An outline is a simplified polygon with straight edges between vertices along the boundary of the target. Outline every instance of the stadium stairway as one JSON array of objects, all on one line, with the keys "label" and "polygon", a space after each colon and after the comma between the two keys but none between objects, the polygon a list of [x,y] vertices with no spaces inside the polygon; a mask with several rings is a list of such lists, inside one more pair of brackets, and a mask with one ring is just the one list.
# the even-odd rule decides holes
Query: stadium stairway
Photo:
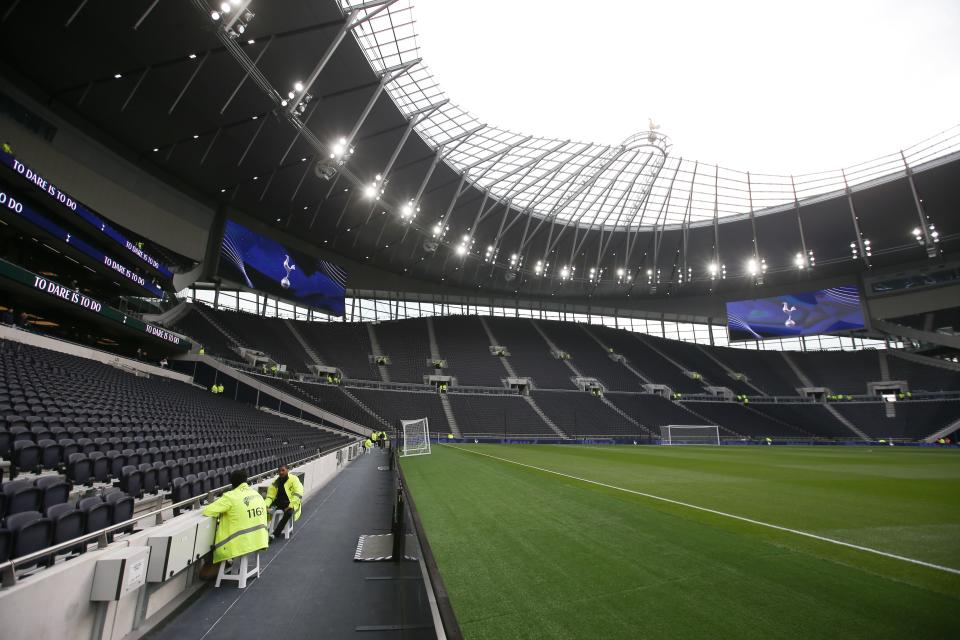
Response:
[{"label": "stadium stairway", "polygon": [[532,397],[528,396],[522,396],[523,398],[550,429],[552,429],[560,438],[568,438],[567,434],[556,425],[543,411]]},{"label": "stadium stairway", "polygon": [[[713,383],[722,386],[730,386],[730,382],[735,380],[736,372],[715,356],[712,352],[701,345],[695,345],[698,350],[724,370],[730,381],[713,381]],[[762,396],[767,395],[763,390],[751,382],[747,379],[740,382],[740,384],[745,386],[752,390],[751,393],[754,392]]]},{"label": "stadium stairway", "polygon": [[193,307],[197,313],[206,320],[208,324],[220,333],[235,347],[246,347],[238,337],[229,331],[214,319],[213,314],[216,313],[209,309],[204,304],[197,304]]},{"label": "stadium stairway", "polygon": [[450,429],[450,433],[457,437],[461,437],[461,433],[449,400],[445,394],[440,394],[440,401]]},{"label": "stadium stairway", "polygon": [[302,347],[305,353],[313,364],[320,366],[324,366],[324,363],[319,356],[296,328],[295,323],[288,319],[282,320],[295,339]]},{"label": "stadium stairway", "polygon": [[[485,318],[480,315],[479,319],[484,330],[489,340],[490,346],[505,346],[498,342]],[[517,375],[510,362],[508,357],[500,357],[498,359],[502,364],[508,376],[516,379]]]},{"label": "stadium stairway", "polygon": [[[374,327],[374,323],[366,323],[366,328],[373,355],[378,356],[385,355],[382,350],[379,344]],[[381,380],[385,382],[391,382],[390,375],[387,366],[378,365],[377,369]]]},{"label": "stadium stairway", "polygon": [[867,435],[849,420],[835,408],[828,403],[824,405],[828,412],[832,414],[834,418],[845,426],[860,439],[868,442],[870,439]]},{"label": "stadium stairway", "polygon": [[[151,640],[234,640],[238,638],[290,638],[401,637],[414,640],[436,638],[419,562],[355,562],[354,557],[359,535],[389,533],[393,502],[393,475],[377,469],[387,464],[387,455],[377,448],[354,461],[307,502],[289,540],[277,538],[268,549],[260,553],[260,575],[242,591],[230,586],[205,589],[161,628],[150,633]],[[406,551],[420,558],[417,548]]]},{"label": "stadium stairway", "polygon": [[804,387],[816,387],[811,380],[800,368],[797,364],[786,351],[781,351],[780,354],[789,367],[793,372]]},{"label": "stadium stairway", "polygon": [[[640,371],[637,369],[624,358],[619,363],[644,384],[652,384],[652,381]],[[599,338],[585,325],[579,324],[583,331],[605,351],[608,354],[616,352],[613,348],[607,345]]]},{"label": "stadium stairway", "polygon": [[620,408],[607,398],[604,395],[601,399],[603,403],[626,420],[631,424],[639,429],[640,431],[650,435],[656,435],[649,429],[640,423]]}]

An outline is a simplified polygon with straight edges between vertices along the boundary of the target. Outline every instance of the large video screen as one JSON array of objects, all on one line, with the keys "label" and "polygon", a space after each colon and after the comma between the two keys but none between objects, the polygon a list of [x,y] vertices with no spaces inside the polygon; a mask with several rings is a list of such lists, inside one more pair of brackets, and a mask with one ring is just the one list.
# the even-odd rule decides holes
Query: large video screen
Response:
[{"label": "large video screen", "polygon": [[221,247],[221,256],[219,270],[221,276],[261,292],[321,310],[334,315],[343,315],[346,279],[346,272],[335,264],[286,248],[275,240],[259,234],[232,220],[227,220]]},{"label": "large video screen", "polygon": [[790,294],[760,299],[728,302],[726,306],[730,341],[752,340],[822,334],[864,328],[864,319],[859,291],[855,286],[842,286],[810,292]]}]

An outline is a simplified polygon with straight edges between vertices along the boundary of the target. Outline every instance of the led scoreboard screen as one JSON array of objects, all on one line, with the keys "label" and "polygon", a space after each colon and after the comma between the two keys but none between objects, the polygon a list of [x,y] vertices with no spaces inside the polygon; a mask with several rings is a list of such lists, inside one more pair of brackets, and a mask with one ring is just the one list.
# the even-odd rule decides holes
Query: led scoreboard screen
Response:
[{"label": "led scoreboard screen", "polygon": [[860,294],[856,286],[841,286],[809,292],[788,294],[759,299],[726,302],[728,332],[731,341],[758,340],[767,338],[788,337],[823,334],[864,328],[865,324]]}]

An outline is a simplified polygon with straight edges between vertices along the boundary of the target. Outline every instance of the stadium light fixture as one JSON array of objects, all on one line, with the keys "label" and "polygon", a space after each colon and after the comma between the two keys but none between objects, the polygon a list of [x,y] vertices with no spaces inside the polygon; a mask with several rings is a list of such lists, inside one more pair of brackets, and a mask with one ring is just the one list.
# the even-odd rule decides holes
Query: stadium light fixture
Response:
[{"label": "stadium light fixture", "polygon": [[410,200],[402,206],[400,211],[400,215],[403,220],[408,223],[412,222],[421,208],[412,200]]},{"label": "stadium light fixture", "polygon": [[456,247],[455,251],[458,256],[464,256],[471,251],[475,240],[471,238],[469,234],[463,234],[461,241]]},{"label": "stadium light fixture", "polygon": [[379,200],[384,192],[384,185],[382,182],[382,176],[378,173],[372,182],[364,188],[364,194],[367,198]]},{"label": "stadium light fixture", "polygon": [[336,142],[331,145],[331,152],[329,155],[330,159],[335,160],[341,166],[354,152],[354,148],[348,144],[346,138],[341,137]]}]

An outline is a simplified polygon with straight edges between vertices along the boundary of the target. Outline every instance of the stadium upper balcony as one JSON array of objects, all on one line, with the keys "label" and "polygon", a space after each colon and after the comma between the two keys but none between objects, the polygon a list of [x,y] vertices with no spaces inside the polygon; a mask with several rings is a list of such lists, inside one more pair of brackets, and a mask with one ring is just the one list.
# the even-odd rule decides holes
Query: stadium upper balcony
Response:
[{"label": "stadium upper balcony", "polygon": [[[205,306],[189,305],[190,311],[176,319],[176,327],[227,360],[238,360],[237,345],[229,336],[241,336],[242,346],[261,350],[292,373],[310,375],[310,363],[340,369],[347,379],[382,382],[380,369],[385,369],[392,383],[424,384],[424,376],[436,372],[454,377],[460,385],[478,385],[503,388],[508,374],[499,360],[509,365],[516,377],[531,379],[535,388],[573,390],[577,376],[596,379],[609,390],[640,391],[644,384],[663,385],[680,394],[705,394],[708,386],[727,387],[736,395],[798,396],[800,387],[823,387],[836,394],[867,395],[867,383],[904,379],[913,391],[960,391],[960,372],[897,357],[894,351],[793,352],[785,353],[696,345],[598,325],[499,317],[443,317],[431,318],[444,369],[430,368],[431,348],[426,317],[374,324],[283,320],[239,312],[214,311]],[[377,366],[373,356],[387,356],[389,363]],[[369,336],[378,338],[380,353],[375,354]],[[506,357],[495,356],[492,347],[506,348]],[[319,363],[312,362],[304,344],[317,356]],[[881,367],[881,360],[888,362],[886,375]]]}]

